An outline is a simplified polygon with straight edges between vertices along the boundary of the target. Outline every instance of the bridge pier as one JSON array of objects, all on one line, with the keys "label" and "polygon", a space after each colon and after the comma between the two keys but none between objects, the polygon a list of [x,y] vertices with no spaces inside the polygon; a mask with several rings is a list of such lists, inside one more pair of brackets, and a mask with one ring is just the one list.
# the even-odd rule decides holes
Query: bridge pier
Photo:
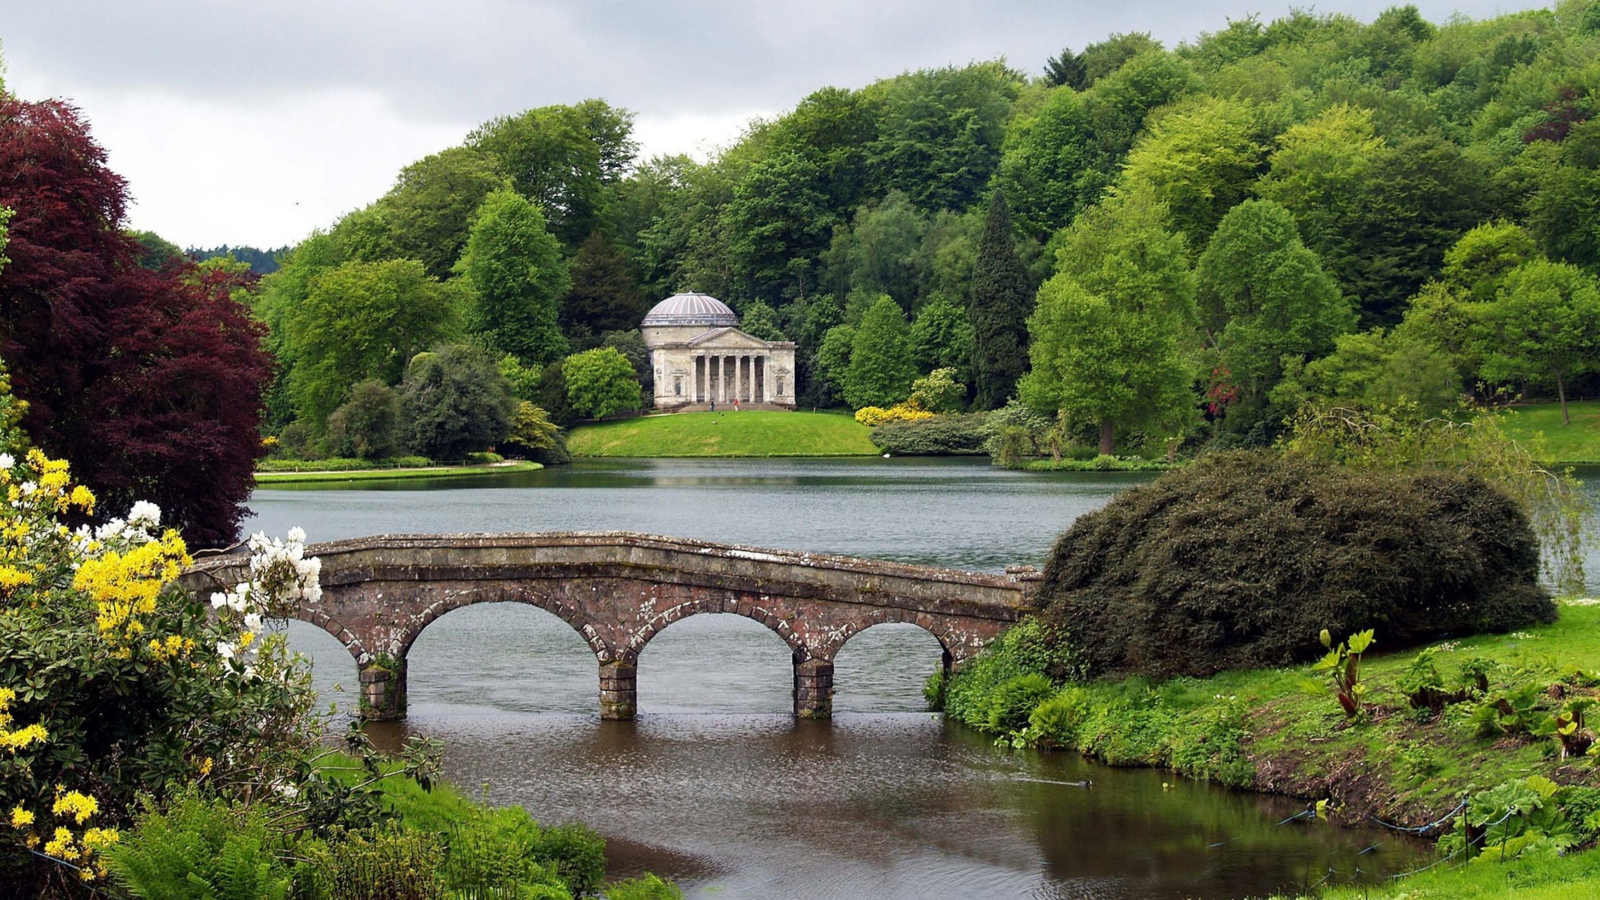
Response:
[{"label": "bridge pier", "polygon": [[796,717],[808,719],[830,719],[832,710],[834,666],[832,660],[813,658],[800,659],[801,654],[797,652],[794,667],[794,713]]},{"label": "bridge pier", "polygon": [[636,679],[636,666],[628,663],[610,662],[599,666],[601,718],[605,720],[629,721],[635,719],[637,694]]},{"label": "bridge pier", "polygon": [[406,664],[404,659],[371,664],[359,672],[360,690],[360,717],[367,721],[397,721],[406,717]]}]

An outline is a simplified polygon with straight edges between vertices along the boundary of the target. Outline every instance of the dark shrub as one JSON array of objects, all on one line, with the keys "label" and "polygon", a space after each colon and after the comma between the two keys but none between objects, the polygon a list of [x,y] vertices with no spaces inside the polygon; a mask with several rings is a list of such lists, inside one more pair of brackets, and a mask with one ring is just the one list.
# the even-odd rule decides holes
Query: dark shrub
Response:
[{"label": "dark shrub", "polygon": [[1538,542],[1516,503],[1479,478],[1440,473],[1412,476],[1334,468],[1262,453],[1218,453],[1122,495],[1104,509],[1079,518],[1054,547],[1040,589],[1042,616],[1069,630],[1077,660],[1092,673],[1134,671],[1158,676],[1207,675],[1219,670],[1284,665],[1321,655],[1318,633],[1325,627],[1338,637],[1375,627],[1380,649],[1393,649],[1448,635],[1507,630],[1556,618],[1555,605],[1537,583]]},{"label": "dark shrub", "polygon": [[872,430],[870,438],[877,447],[895,455],[920,456],[959,455],[975,455],[984,453],[983,444],[988,435],[984,428],[986,416],[982,414],[955,415],[949,414],[917,421],[887,423]]}]

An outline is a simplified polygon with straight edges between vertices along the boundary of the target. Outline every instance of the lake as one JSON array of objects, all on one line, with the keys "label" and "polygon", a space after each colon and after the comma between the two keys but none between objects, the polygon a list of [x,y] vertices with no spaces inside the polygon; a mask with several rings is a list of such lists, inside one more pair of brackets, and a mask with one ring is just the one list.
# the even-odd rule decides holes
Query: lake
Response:
[{"label": "lake", "polygon": [[[1190,783],[1161,772],[1109,769],[1068,754],[1012,752],[924,710],[921,685],[941,662],[938,642],[913,626],[878,626],[854,638],[836,657],[834,720],[818,723],[791,718],[791,654],[780,638],[755,622],[729,615],[689,617],[658,635],[640,657],[637,722],[600,722],[594,654],[568,625],[536,608],[496,604],[457,609],[428,627],[409,653],[409,719],[368,729],[389,747],[413,733],[443,741],[446,776],[469,793],[525,806],[543,822],[582,821],[607,836],[613,865],[620,874],[648,870],[676,879],[694,898],[1229,898],[1330,881],[1374,878],[1427,861],[1419,848],[1383,832],[1283,821],[1301,809],[1293,802]],[[300,524],[314,541],[382,533],[567,530],[626,530],[990,571],[1042,561],[1055,537],[1074,520],[1149,475],[1008,472],[971,459],[855,459],[847,460],[610,460],[503,476],[259,490],[247,528],[279,535]],[[290,641],[313,658],[318,688],[334,698],[355,682],[355,664],[332,636],[293,622]]]}]

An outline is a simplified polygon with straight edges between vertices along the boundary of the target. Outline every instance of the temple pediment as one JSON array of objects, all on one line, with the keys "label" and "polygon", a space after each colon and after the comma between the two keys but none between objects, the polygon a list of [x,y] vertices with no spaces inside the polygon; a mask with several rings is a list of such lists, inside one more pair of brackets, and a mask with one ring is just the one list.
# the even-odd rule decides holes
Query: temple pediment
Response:
[{"label": "temple pediment", "polygon": [[707,332],[687,342],[687,346],[699,350],[741,350],[766,349],[771,345],[767,342],[731,327],[724,327]]}]

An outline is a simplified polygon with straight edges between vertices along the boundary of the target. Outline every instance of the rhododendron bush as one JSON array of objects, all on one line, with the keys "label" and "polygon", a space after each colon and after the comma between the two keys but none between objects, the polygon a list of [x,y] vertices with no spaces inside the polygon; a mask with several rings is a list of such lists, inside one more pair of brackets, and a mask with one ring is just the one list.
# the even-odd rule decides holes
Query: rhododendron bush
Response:
[{"label": "rhododendron bush", "polygon": [[[295,528],[286,540],[251,537],[248,581],[198,596],[173,583],[191,561],[184,541],[152,503],[137,503],[121,518],[98,519],[94,494],[72,482],[68,464],[32,450],[21,460],[0,452],[0,884],[27,883],[45,873],[73,872],[86,881],[103,877],[98,855],[131,820],[137,794],[165,795],[192,784],[207,794],[240,799],[293,796],[311,776],[311,751],[322,732],[305,664],[288,650],[283,634],[264,631],[264,620],[294,603],[320,597],[318,560],[304,556],[304,533]],[[97,522],[69,528],[68,520]]]}]

